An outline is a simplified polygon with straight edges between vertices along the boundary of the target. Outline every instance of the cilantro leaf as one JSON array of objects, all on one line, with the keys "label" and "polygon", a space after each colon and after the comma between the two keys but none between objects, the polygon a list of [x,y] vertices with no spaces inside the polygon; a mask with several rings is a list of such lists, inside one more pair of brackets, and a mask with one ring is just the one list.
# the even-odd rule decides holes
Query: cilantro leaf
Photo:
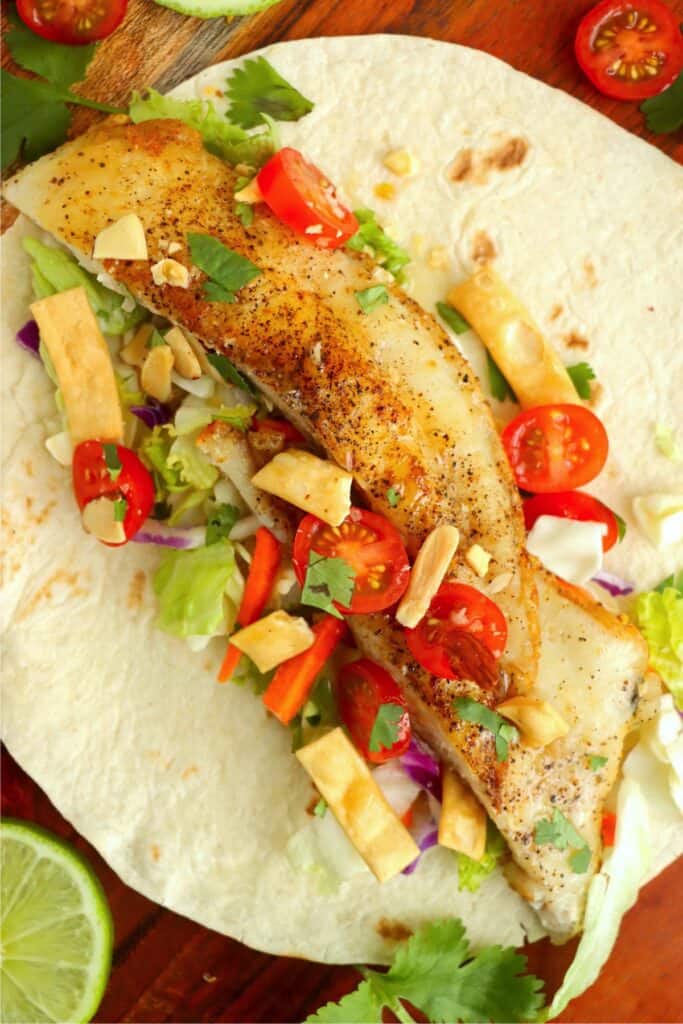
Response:
[{"label": "cilantro leaf", "polygon": [[261,270],[249,260],[230,249],[217,239],[209,235],[188,232],[187,238],[193,264],[208,275],[209,281],[203,288],[210,301],[234,302],[234,293],[261,274]]},{"label": "cilantro leaf", "polygon": [[494,398],[502,402],[508,398],[513,401],[517,401],[516,395],[504,375],[495,362],[491,355],[487,350],[487,365],[490,390]]},{"label": "cilantro leaf", "polygon": [[396,487],[392,485],[386,492],[386,498],[390,506],[393,508],[397,507],[400,501],[401,497],[401,493]]},{"label": "cilantro leaf", "polygon": [[660,582],[654,589],[657,593],[664,593],[665,590],[671,588],[678,591],[678,593],[683,597],[683,570],[675,574],[672,574]]},{"label": "cilantro leaf", "polygon": [[310,556],[301,597],[301,602],[306,605],[319,608],[341,619],[342,615],[335,606],[334,601],[346,609],[350,605],[355,585],[355,574],[348,562],[341,558],[327,558],[312,551]]},{"label": "cilantro leaf", "polygon": [[118,478],[123,468],[118,454],[117,445],[114,443],[103,443],[102,447],[106,466],[110,478],[114,483]]},{"label": "cilantro leaf", "polygon": [[507,761],[509,744],[517,741],[520,736],[515,726],[508,722],[500,715],[486,706],[466,696],[454,698],[453,706],[463,720],[479,724],[494,734],[495,739],[496,757],[499,762]]},{"label": "cilantro leaf", "polygon": [[228,538],[233,527],[240,517],[240,513],[238,508],[231,504],[223,503],[216,507],[209,518],[206,530],[205,543],[207,546],[211,545],[224,538]]},{"label": "cilantro leaf", "polygon": [[381,284],[362,290],[355,291],[355,296],[359,306],[364,314],[368,314],[375,310],[378,306],[388,303],[389,299],[389,294],[385,286]]},{"label": "cilantro leaf", "polygon": [[590,399],[591,394],[590,381],[595,379],[595,374],[591,366],[586,361],[565,367],[571,379],[575,389],[579,397],[584,400]]},{"label": "cilantro leaf", "polygon": [[584,839],[569,820],[556,808],[551,819],[541,819],[536,823],[535,832],[535,842],[539,845],[551,845],[562,852],[568,848],[572,850],[569,860],[573,873],[582,874],[587,870],[591,857],[591,851]]},{"label": "cilantro leaf", "polygon": [[146,343],[146,348],[151,349],[167,345],[168,344],[157,328],[154,328],[149,337]]},{"label": "cilantro leaf", "polygon": [[399,726],[404,713],[403,706],[393,703],[384,703],[379,706],[376,717],[371,730],[368,747],[371,752],[377,752],[381,749],[390,749],[399,738]]},{"label": "cilantro leaf", "polygon": [[606,764],[608,760],[608,758],[604,756],[589,754],[588,757],[589,766],[592,772],[596,772]]},{"label": "cilantro leaf", "polygon": [[346,243],[346,247],[361,252],[367,249],[381,266],[385,269],[400,283],[406,279],[402,269],[410,262],[410,257],[407,251],[386,234],[382,227],[378,224],[374,211],[368,208],[361,208],[354,211],[356,217],[359,222],[359,227],[357,231]]},{"label": "cilantro leaf", "polygon": [[65,140],[71,117],[60,96],[49,83],[16,77],[1,69],[1,89],[3,105],[2,118],[2,166],[3,170],[17,159],[22,151],[27,160],[33,160],[55,148]]},{"label": "cilantro leaf", "polygon": [[458,335],[464,333],[470,329],[470,325],[467,322],[455,308],[444,302],[437,302],[436,307],[439,314],[446,324]]},{"label": "cilantro leaf", "polygon": [[240,201],[235,203],[234,210],[235,215],[244,227],[249,227],[253,223],[254,217],[254,212],[253,205],[250,203]]},{"label": "cilantro leaf", "polygon": [[125,498],[121,497],[114,500],[114,522],[124,522],[128,508],[128,502]]},{"label": "cilantro leaf", "polygon": [[617,525],[618,535],[618,542],[622,541],[627,531],[627,525],[625,521],[619,514],[612,510],[612,514],[614,515]]},{"label": "cilantro leaf", "polygon": [[325,816],[328,807],[327,803],[322,796],[315,806],[313,811],[314,815],[321,818]]},{"label": "cilantro leaf", "polygon": [[281,121],[297,121],[313,109],[314,104],[283,78],[263,56],[246,60],[241,68],[236,69],[228,79],[227,86],[227,93],[231,103],[227,116],[234,123],[244,128],[250,128],[262,123],[264,113],[274,119]]},{"label": "cilantro leaf", "polygon": [[32,71],[48,80],[52,84],[65,87],[85,79],[87,68],[95,54],[96,44],[78,46],[61,44],[47,40],[37,35],[26,26],[12,7],[8,7],[7,11],[11,29],[5,37],[8,48],[15,62],[23,68]]},{"label": "cilantro leaf", "polygon": [[254,390],[252,386],[248,380],[242,376],[233,364],[225,355],[211,352],[206,352],[207,360],[219,373],[225,381],[231,383],[241,389],[253,394]]},{"label": "cilantro leaf", "polygon": [[402,1021],[412,1020],[403,1000],[415,1006],[433,1022],[515,1022],[535,1019],[543,1004],[542,981],[532,975],[524,975],[527,959],[511,948],[490,946],[473,957],[461,920],[439,920],[423,926],[406,942],[397,948],[394,963],[386,973],[363,968],[364,980],[356,991],[345,997],[337,1004],[327,1004],[306,1022],[381,1022],[383,1009],[388,1008]]},{"label": "cilantro leaf", "polygon": [[672,133],[683,126],[683,72],[681,72],[673,83],[661,93],[648,99],[641,104],[640,109],[646,116],[647,127],[654,133]]}]

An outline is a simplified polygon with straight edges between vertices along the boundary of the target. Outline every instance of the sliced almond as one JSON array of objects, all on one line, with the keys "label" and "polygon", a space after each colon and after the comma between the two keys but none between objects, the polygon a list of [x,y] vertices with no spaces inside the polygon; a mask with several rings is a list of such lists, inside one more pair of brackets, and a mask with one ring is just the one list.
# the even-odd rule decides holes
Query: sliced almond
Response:
[{"label": "sliced almond", "polygon": [[136,214],[126,214],[99,232],[95,239],[93,251],[93,258],[99,260],[105,259],[126,260],[148,260],[148,253],[144,228],[140,219]]},{"label": "sliced almond", "polygon": [[182,331],[177,327],[172,327],[164,336],[165,340],[173,353],[175,368],[181,376],[191,380],[199,379],[203,373],[195,352]]},{"label": "sliced almond", "polygon": [[140,325],[131,340],[121,349],[120,354],[122,360],[127,364],[133,366],[141,366],[145,359],[147,354],[147,344],[155,327],[151,322],[147,322]]},{"label": "sliced almond", "polygon": [[115,501],[107,497],[100,497],[89,502],[82,511],[82,522],[85,530],[104,542],[111,544],[120,544],[126,541],[125,529],[122,522],[115,520]]},{"label": "sliced almond", "polygon": [[166,285],[188,289],[190,282],[190,273],[187,267],[175,260],[170,258],[164,258],[151,266],[150,268],[154,284],[159,286]]},{"label": "sliced almond", "polygon": [[544,747],[568,734],[570,726],[555,708],[546,701],[536,698],[518,695],[508,699],[496,707],[497,713],[510,720],[517,725],[526,744],[533,747]]},{"label": "sliced almond", "polygon": [[442,803],[438,834],[438,843],[478,861],[484,856],[486,843],[487,819],[486,812],[472,792],[452,769],[444,765],[442,769]]},{"label": "sliced almond", "polygon": [[173,351],[169,345],[159,345],[149,350],[142,367],[140,379],[142,388],[144,392],[162,402],[168,401],[171,395],[172,385],[171,377],[174,361]]},{"label": "sliced almond", "polygon": [[443,524],[434,529],[425,540],[414,562],[408,588],[397,609],[396,618],[398,622],[408,628],[415,628],[426,613],[432,600],[445,576],[459,544],[459,532],[454,526]]}]

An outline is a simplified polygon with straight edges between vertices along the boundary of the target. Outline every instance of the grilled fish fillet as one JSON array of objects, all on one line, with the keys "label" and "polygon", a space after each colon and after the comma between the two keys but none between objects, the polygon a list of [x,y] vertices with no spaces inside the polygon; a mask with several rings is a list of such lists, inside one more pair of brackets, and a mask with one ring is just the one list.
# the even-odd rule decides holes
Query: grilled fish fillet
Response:
[{"label": "grilled fish fillet", "polygon": [[[631,725],[647,660],[641,636],[589,600],[541,571],[526,555],[519,498],[486,401],[473,373],[435,321],[398,288],[389,284],[390,301],[368,316],[361,312],[353,293],[377,283],[377,269],[366,257],[346,250],[322,251],[296,237],[261,207],[251,227],[245,229],[233,214],[234,171],[203,149],[198,133],[180,123],[166,120],[132,126],[123,119],[112,119],[24,170],[6,185],[6,198],[88,264],[97,232],[126,213],[138,213],[146,232],[150,262],[105,261],[104,269],[145,305],[191,332],[207,347],[227,354],[332,459],[351,472],[365,502],[395,523],[413,554],[436,524],[456,524],[462,539],[449,576],[488,592],[490,581],[504,574],[508,585],[491,595],[508,619],[509,635],[496,694],[472,681],[450,682],[433,678],[411,660],[399,628],[386,616],[353,616],[350,623],[361,649],[387,667],[407,695],[417,730],[466,778],[507,839],[516,865],[514,882],[538,910],[544,925],[561,938],[579,928],[588,880],[599,864],[601,808],[618,769],[624,735]],[[458,719],[451,706],[454,695],[467,694],[491,706],[507,693],[530,693],[552,702],[573,726],[567,737],[540,751],[518,745],[507,763],[497,762],[491,733]],[[209,233],[259,266],[263,273],[238,293],[235,304],[209,303],[202,296],[203,275],[194,267],[189,289],[153,284],[150,266],[166,255],[169,241],[182,245],[173,257],[191,268],[186,233]],[[558,809],[570,819],[592,849],[591,867],[583,874],[572,873],[567,852],[534,843],[535,823]],[[487,582],[476,577],[461,556],[477,541],[493,555]],[[589,771],[588,752],[609,758],[599,773]],[[391,486],[403,494],[398,507],[390,507],[386,494]]]}]

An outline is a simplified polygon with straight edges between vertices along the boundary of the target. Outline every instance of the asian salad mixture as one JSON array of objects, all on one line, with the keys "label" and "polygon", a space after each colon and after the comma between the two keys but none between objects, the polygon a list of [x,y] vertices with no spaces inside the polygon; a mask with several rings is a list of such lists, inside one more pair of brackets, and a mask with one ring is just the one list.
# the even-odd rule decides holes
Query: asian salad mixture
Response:
[{"label": "asian salad mixture", "polygon": [[[459,886],[474,892],[506,853],[503,838],[464,787],[443,786],[438,758],[412,733],[407,704],[391,674],[356,651],[345,620],[358,613],[390,612],[403,629],[414,660],[438,678],[490,678],[506,645],[507,623],[497,604],[474,587],[444,580],[460,540],[456,527],[440,525],[428,536],[412,564],[400,534],[386,518],[362,507],[350,472],[327,460],[224,355],[208,353],[193,336],[141,307],[109,275],[93,273],[52,241],[27,238],[36,299],[64,294],[60,325],[29,320],[16,340],[44,363],[65,427],[45,441],[49,453],[69,471],[84,530],[103,545],[156,544],[160,557],[154,579],[159,628],[199,650],[216,640],[225,646],[217,682],[246,685],[290,734],[292,747],[318,787],[308,808],[318,828],[294,835],[289,848],[293,865],[319,871],[322,888],[355,869],[355,861],[331,852],[328,830],[340,827],[380,880],[416,870],[421,854],[436,843],[453,849]],[[436,310],[453,336],[473,327],[488,349],[489,390],[497,401],[517,402],[521,409],[502,429],[502,442],[523,498],[528,550],[553,572],[578,587],[592,581],[615,598],[633,594],[636,585],[602,569],[603,554],[619,543],[626,525],[612,510],[581,489],[600,473],[608,456],[608,434],[590,406],[592,368],[585,362],[568,368],[534,330],[510,348],[499,322],[524,308],[491,268],[483,268],[446,294]],[[207,100],[182,101],[150,93],[131,102],[132,121],[171,116],[199,128],[207,147],[239,168],[234,212],[248,226],[263,205],[311,245],[364,251],[377,261],[376,284],[354,295],[367,317],[388,300],[387,282],[404,280],[410,255],[384,232],[371,209],[348,210],[324,173],[293,148],[279,148],[275,120],[298,120],[313,107],[262,58],[246,62],[229,80],[230,120],[218,114]],[[664,700],[675,722],[666,742],[681,749],[677,707],[683,708],[683,574],[678,572],[626,605],[648,640],[652,665],[672,691]],[[187,236],[193,265],[207,273],[206,301],[233,302],[237,291],[260,273],[257,267],[207,234]],[[497,759],[505,762],[511,744],[533,740],[533,726],[511,700],[494,710],[460,696],[458,713],[495,734]],[[683,545],[683,502],[663,496],[635,499],[634,514],[645,535],[655,544]],[[145,230],[132,214],[99,233],[93,259],[141,258]],[[330,762],[344,779],[381,791],[371,821],[355,817],[329,781]],[[84,299],[94,315],[91,329],[67,338],[73,359],[67,360],[59,338]],[[173,259],[176,243],[168,242],[166,257],[152,267],[155,282],[171,283],[188,270]],[[413,174],[415,154],[397,149],[383,159],[390,178]],[[558,811],[558,819],[538,822],[536,841],[556,843],[571,825]],[[476,543],[462,554],[478,578],[487,578],[491,555]],[[542,727],[556,737],[567,733],[566,723],[548,707]],[[386,498],[393,508],[410,498],[388,480]],[[614,844],[615,814],[605,813],[603,843]],[[111,438],[91,435],[94,417],[112,424]],[[578,844],[574,870],[585,871],[591,854]],[[663,430],[659,444],[675,459],[675,437]]]}]

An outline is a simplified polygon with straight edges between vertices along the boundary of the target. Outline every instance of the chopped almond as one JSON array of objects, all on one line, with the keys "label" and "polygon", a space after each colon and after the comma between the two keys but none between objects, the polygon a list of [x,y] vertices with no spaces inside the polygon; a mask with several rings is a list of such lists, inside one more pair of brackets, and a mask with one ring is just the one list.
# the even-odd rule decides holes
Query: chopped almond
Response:
[{"label": "chopped almond", "polygon": [[171,347],[165,344],[157,346],[148,350],[141,372],[140,381],[144,392],[161,402],[167,402],[171,396],[172,386],[172,380],[171,375],[174,363],[174,356]]},{"label": "chopped almond", "polygon": [[408,628],[415,628],[426,613],[432,600],[445,577],[459,544],[459,532],[454,526],[443,524],[431,531],[420,549],[413,565],[408,588],[397,609],[396,618],[399,623]]},{"label": "chopped almond", "polygon": [[200,378],[203,373],[197,357],[194,351],[183,332],[177,327],[172,327],[164,336],[165,340],[172,351],[176,370],[183,378],[194,380]]}]

